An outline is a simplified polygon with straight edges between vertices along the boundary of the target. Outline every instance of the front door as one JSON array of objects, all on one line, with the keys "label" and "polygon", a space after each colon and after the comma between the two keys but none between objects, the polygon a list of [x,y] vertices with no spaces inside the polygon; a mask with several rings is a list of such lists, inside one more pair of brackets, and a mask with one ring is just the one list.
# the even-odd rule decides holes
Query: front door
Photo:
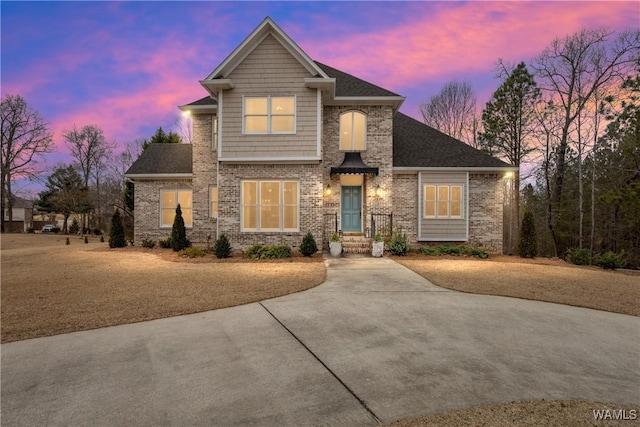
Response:
[{"label": "front door", "polygon": [[343,232],[361,232],[361,228],[362,186],[341,186],[341,223]]}]

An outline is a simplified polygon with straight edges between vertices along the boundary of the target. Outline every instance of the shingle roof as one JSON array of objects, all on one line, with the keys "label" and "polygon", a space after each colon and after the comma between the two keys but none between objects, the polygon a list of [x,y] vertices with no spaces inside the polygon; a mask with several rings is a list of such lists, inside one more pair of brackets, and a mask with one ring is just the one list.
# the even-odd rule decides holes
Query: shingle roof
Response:
[{"label": "shingle roof", "polygon": [[336,79],[336,83],[335,96],[373,97],[386,96],[401,96],[395,93],[358,78],[347,73],[316,61],[315,62],[328,76]]},{"label": "shingle roof", "polygon": [[217,105],[217,101],[209,96],[205,97],[185,105],[192,106],[210,106]]},{"label": "shingle roof", "polygon": [[510,167],[511,165],[474,148],[410,117],[399,112],[394,116],[393,125],[393,161],[394,167],[492,167]]},{"label": "shingle roof", "polygon": [[164,143],[162,144],[151,144],[140,156],[127,171],[124,175],[172,174],[192,174],[192,144],[186,144]]}]

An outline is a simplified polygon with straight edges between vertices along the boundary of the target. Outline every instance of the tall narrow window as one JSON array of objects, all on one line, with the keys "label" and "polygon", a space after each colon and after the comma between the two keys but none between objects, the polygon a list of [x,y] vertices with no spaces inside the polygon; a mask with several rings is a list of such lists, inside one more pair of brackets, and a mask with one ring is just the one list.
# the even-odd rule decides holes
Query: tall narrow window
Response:
[{"label": "tall narrow window", "polygon": [[440,185],[426,184],[423,189],[423,205],[424,210],[423,214],[424,218],[450,218],[457,219],[463,217],[463,210],[462,203],[463,195],[462,186],[458,185]]},{"label": "tall narrow window", "polygon": [[209,194],[210,202],[210,217],[217,218],[218,216],[218,191],[217,187],[213,186],[210,186],[210,196]]},{"label": "tall narrow window", "polygon": [[242,213],[242,231],[299,231],[299,186],[297,181],[281,181],[265,180],[263,181],[242,181],[241,205]]},{"label": "tall narrow window", "polygon": [[342,114],[340,117],[340,150],[347,151],[364,151],[366,148],[366,115],[360,112],[355,111],[351,111]]},{"label": "tall narrow window", "polygon": [[218,119],[217,117],[213,117],[212,122],[212,147],[211,147],[213,151],[216,151],[218,146]]},{"label": "tall narrow window", "polygon": [[183,219],[186,227],[192,227],[193,223],[192,210],[192,190],[161,190],[160,198],[161,222],[161,227],[172,227],[175,217],[175,211],[178,204],[180,204]]},{"label": "tall narrow window", "polygon": [[244,97],[244,133],[250,134],[253,133],[295,133],[295,96],[267,96],[265,97]]}]

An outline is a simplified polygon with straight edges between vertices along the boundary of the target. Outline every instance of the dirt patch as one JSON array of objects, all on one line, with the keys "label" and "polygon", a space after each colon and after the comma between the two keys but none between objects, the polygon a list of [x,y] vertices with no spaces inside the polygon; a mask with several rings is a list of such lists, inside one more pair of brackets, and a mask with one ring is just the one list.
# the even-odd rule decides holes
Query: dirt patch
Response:
[{"label": "dirt patch", "polygon": [[308,289],[322,283],[327,275],[320,255],[310,259],[299,257],[273,262],[232,259],[220,262],[212,254],[203,259],[182,259],[170,250],[151,250],[133,247],[111,250],[106,243],[99,243],[99,237],[91,236],[89,244],[84,244],[82,238],[77,236],[70,237],[71,245],[65,245],[66,236],[54,235],[2,235],[2,266],[1,324],[2,342],[13,341],[199,312],[254,302]]},{"label": "dirt patch", "polygon": [[629,315],[640,316],[640,276],[636,272],[606,271],[596,267],[575,266],[558,259],[525,259],[505,256],[495,257],[485,260],[462,257],[433,257],[413,255],[409,257],[394,257],[393,259],[439,286],[459,291],[480,294],[505,296],[585,307]]},{"label": "dirt patch", "polygon": [[[565,401],[556,401],[538,400],[536,401],[514,402],[506,404],[499,404],[482,406],[427,415],[416,418],[401,420],[387,425],[387,427],[463,426],[485,427],[502,426],[559,426],[572,427],[595,426],[626,426],[635,423],[639,408],[626,405],[569,400]],[[595,411],[602,411],[598,414],[605,419],[597,420]],[[619,417],[616,421],[612,417]]]}]

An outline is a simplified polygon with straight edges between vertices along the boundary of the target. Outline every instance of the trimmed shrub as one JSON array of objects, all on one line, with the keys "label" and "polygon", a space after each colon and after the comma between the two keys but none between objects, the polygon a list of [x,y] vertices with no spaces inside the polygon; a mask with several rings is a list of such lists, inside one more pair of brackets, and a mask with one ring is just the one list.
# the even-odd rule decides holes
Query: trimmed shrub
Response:
[{"label": "trimmed shrub", "polygon": [[419,252],[420,254],[432,256],[448,255],[457,256],[470,256],[482,259],[488,258],[489,254],[484,250],[480,248],[471,247],[464,245],[442,244],[444,245],[420,247]]},{"label": "trimmed shrub", "polygon": [[98,228],[94,228],[93,230],[93,234],[97,236],[102,235],[102,231]]},{"label": "trimmed shrub", "polygon": [[80,229],[79,224],[76,218],[73,218],[72,221],[71,225],[69,227],[69,233],[74,234],[78,234],[78,233]]},{"label": "trimmed shrub", "polygon": [[148,239],[144,239],[142,242],[142,247],[152,249],[155,247],[156,243],[154,240]]},{"label": "trimmed shrub", "polygon": [[86,236],[84,236],[84,243],[86,244],[90,243],[88,241],[88,237]]},{"label": "trimmed shrub", "polygon": [[188,240],[186,236],[186,230],[183,219],[180,204],[178,204],[176,208],[176,212],[172,229],[170,240],[171,248],[177,252],[190,246],[190,242]]},{"label": "trimmed shrub", "polygon": [[570,263],[577,265],[587,265],[591,264],[591,260],[590,251],[585,248],[568,248],[566,255],[566,260]]},{"label": "trimmed shrub", "polygon": [[109,245],[110,248],[125,247],[126,245],[124,230],[119,210],[117,208],[112,217],[110,230]]},{"label": "trimmed shrub", "polygon": [[245,256],[252,259],[279,259],[286,258],[290,257],[291,253],[291,247],[284,245],[273,246],[269,245],[253,245],[244,252]]},{"label": "trimmed shrub", "polygon": [[171,242],[170,238],[166,239],[160,239],[158,242],[159,247],[163,248],[164,249],[170,249],[171,247]]},{"label": "trimmed shrub", "polygon": [[105,242],[104,237],[105,236],[101,236],[100,238],[100,242],[103,243]]},{"label": "trimmed shrub", "polygon": [[318,248],[315,240],[311,232],[308,232],[304,237],[300,246],[300,253],[304,256],[309,257],[318,252]]},{"label": "trimmed shrub", "polygon": [[65,244],[68,245],[70,245],[70,240],[68,236],[66,239],[66,240]]},{"label": "trimmed shrub", "polygon": [[615,253],[611,251],[608,251],[594,258],[594,263],[604,269],[615,269],[624,267],[626,263],[624,249],[619,253]]},{"label": "trimmed shrub", "polygon": [[231,244],[225,234],[222,234],[216,241],[213,249],[214,253],[218,259],[226,258],[230,257],[232,250]]},{"label": "trimmed shrub", "polygon": [[534,218],[532,212],[526,211],[523,218],[520,231],[518,249],[519,256],[525,258],[534,258],[537,254],[537,239]]},{"label": "trimmed shrub", "polygon": [[390,252],[394,255],[399,256],[403,256],[407,254],[411,249],[405,234],[400,231],[393,234],[393,236],[389,240],[388,244],[387,244],[389,252]]},{"label": "trimmed shrub", "polygon": [[203,248],[195,247],[189,247],[179,251],[178,253],[180,256],[190,258],[203,257],[207,254],[207,250]]}]

